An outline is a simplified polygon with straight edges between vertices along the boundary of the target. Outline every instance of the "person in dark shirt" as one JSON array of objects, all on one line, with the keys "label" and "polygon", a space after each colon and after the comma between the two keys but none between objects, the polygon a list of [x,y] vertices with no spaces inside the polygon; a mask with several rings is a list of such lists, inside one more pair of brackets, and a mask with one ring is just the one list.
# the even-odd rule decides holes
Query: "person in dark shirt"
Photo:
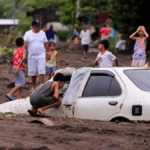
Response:
[{"label": "person in dark shirt", "polygon": [[54,34],[53,25],[50,25],[49,31],[48,29],[47,32],[47,36],[49,43],[52,42],[54,42]]}]

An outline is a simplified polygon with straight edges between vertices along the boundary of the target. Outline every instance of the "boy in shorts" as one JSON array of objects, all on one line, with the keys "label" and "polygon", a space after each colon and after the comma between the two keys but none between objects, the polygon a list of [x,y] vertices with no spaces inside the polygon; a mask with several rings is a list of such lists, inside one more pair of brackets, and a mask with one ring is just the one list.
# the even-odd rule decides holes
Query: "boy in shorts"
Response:
[{"label": "boy in shorts", "polygon": [[21,99],[22,97],[22,88],[24,87],[25,83],[25,75],[24,73],[26,69],[25,67],[26,51],[23,47],[24,43],[24,42],[23,38],[20,37],[16,39],[16,44],[18,48],[13,51],[13,58],[14,56],[13,67],[12,72],[13,72],[15,79],[15,86],[14,88],[10,93],[6,94],[6,97],[10,100],[14,100],[13,95],[14,93],[18,91],[18,95],[17,99]]},{"label": "boy in shorts", "polygon": [[99,46],[98,48],[100,52],[97,56],[96,60],[95,61],[95,65],[98,65],[99,63],[99,67],[112,67],[113,65],[113,61],[115,61],[117,67],[118,65],[118,60],[112,53],[108,51],[109,45],[109,41],[107,40],[102,40],[99,42]]},{"label": "boy in shorts", "polygon": [[[49,45],[49,49],[46,53],[46,71],[48,74],[48,79],[49,81],[54,74],[56,70],[56,66],[57,66],[58,63],[58,69],[60,69],[60,63],[58,53],[55,49],[55,43],[54,42],[50,42]],[[56,65],[56,60],[57,62],[57,63]]]},{"label": "boy in shorts", "polygon": [[66,79],[64,75],[60,73],[57,73],[54,77],[53,81],[49,82],[47,82],[39,86],[31,93],[30,98],[30,102],[32,106],[31,110],[28,110],[29,114],[36,117],[37,116],[42,115],[40,116],[44,115],[44,110],[48,109],[49,108],[61,106],[60,105],[62,101],[60,97],[59,99],[59,89],[63,87],[64,84]]}]

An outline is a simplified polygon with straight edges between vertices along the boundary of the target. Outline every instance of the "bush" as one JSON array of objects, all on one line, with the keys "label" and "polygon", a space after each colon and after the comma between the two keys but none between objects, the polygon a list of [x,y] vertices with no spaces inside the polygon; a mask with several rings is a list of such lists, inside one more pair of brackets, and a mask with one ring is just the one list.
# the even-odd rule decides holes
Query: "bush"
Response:
[{"label": "bush", "polygon": [[146,53],[149,58],[150,56],[150,51],[147,51]]},{"label": "bush", "polygon": [[9,55],[13,54],[14,49],[10,48],[7,48],[5,45],[0,51],[1,51],[1,54],[5,55],[3,54]]}]

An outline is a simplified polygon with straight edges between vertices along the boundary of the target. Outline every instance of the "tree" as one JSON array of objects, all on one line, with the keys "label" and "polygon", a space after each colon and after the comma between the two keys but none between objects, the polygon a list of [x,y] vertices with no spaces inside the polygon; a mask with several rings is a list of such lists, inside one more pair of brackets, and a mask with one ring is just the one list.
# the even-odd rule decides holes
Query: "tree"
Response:
[{"label": "tree", "polygon": [[150,2],[149,0],[145,0],[139,1],[138,2],[135,0],[108,0],[108,7],[105,7],[105,11],[106,10],[112,13],[108,14],[107,14],[112,20],[112,26],[116,29],[122,33],[130,34],[136,30],[139,25],[144,25],[149,32],[150,30],[150,25],[149,27],[150,21],[147,17],[147,16],[149,13],[149,6]]}]

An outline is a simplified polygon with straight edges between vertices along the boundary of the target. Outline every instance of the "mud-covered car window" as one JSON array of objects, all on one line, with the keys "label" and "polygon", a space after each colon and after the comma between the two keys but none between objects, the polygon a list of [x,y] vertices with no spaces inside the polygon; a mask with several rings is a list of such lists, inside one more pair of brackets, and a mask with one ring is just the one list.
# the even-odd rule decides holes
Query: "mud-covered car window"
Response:
[{"label": "mud-covered car window", "polygon": [[135,85],[140,89],[144,91],[150,91],[150,70],[146,70],[142,69],[144,70],[125,70],[124,72]]},{"label": "mud-covered car window", "polygon": [[115,77],[110,76],[106,75],[91,75],[86,85],[82,96],[84,97],[88,97],[105,96],[117,96],[121,94],[121,90],[120,86],[115,78]]}]

